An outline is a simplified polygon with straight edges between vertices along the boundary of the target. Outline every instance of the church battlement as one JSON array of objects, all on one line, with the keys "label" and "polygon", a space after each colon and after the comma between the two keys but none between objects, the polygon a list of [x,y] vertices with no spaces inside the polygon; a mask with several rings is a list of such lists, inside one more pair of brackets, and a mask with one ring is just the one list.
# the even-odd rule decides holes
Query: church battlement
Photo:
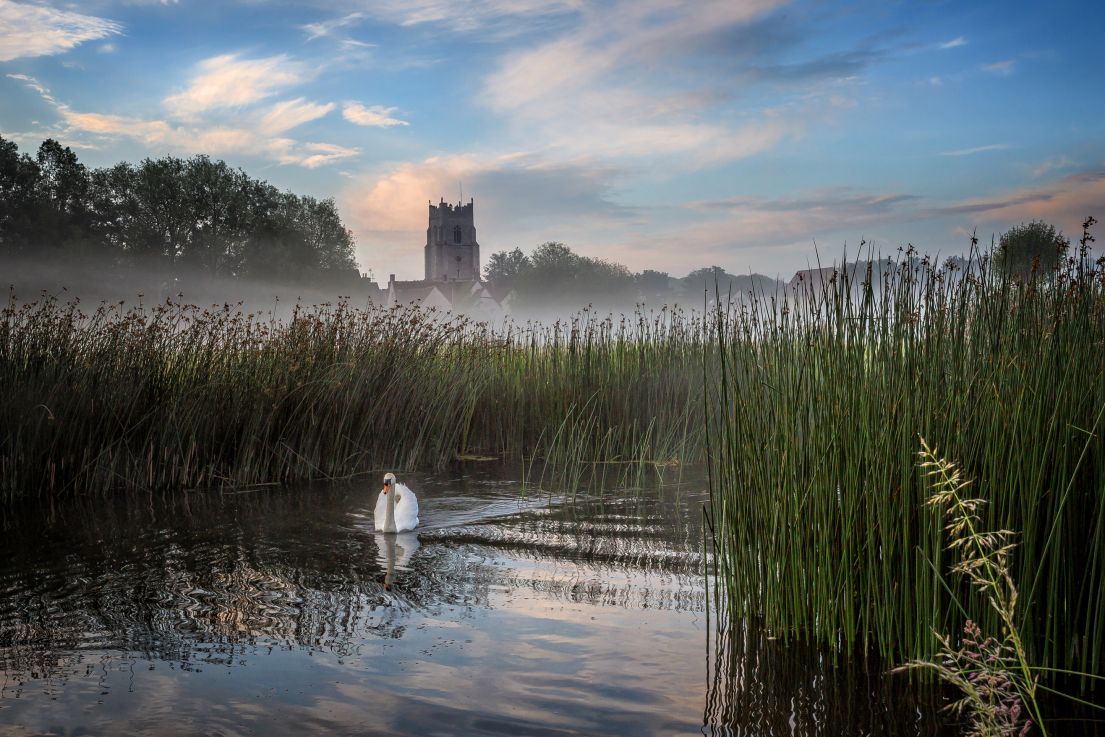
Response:
[{"label": "church battlement", "polygon": [[436,219],[448,217],[467,217],[471,220],[474,207],[474,200],[470,198],[470,202],[466,204],[462,203],[455,205],[445,202],[442,197],[440,204],[436,206],[429,202],[429,216],[431,222]]},{"label": "church battlement", "polygon": [[432,281],[479,280],[480,268],[479,248],[474,223],[474,200],[470,199],[469,203],[447,204],[442,197],[439,204],[428,203],[429,211],[425,257],[425,279]]}]

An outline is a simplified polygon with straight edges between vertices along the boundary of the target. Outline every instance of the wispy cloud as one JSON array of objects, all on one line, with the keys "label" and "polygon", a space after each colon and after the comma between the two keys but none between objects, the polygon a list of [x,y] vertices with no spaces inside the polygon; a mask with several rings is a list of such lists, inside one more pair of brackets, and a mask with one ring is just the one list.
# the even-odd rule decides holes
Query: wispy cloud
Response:
[{"label": "wispy cloud", "polygon": [[378,19],[404,26],[431,24],[440,25],[454,32],[472,32],[493,33],[497,35],[512,35],[527,30],[530,23],[561,15],[584,11],[583,0],[377,0],[367,6],[366,11]]},{"label": "wispy cloud", "polygon": [[0,63],[20,58],[60,54],[68,51],[82,43],[102,39],[122,32],[123,26],[115,21],[70,11],[8,0],[0,0]]},{"label": "wispy cloud", "polygon": [[360,22],[366,17],[364,13],[354,12],[335,19],[302,25],[301,29],[306,33],[308,41],[332,35],[337,30]]},{"label": "wispy cloud", "polygon": [[[558,34],[536,47],[525,47],[505,55],[485,81],[484,103],[532,140],[536,138],[565,156],[640,157],[680,157],[686,165],[731,161],[761,152],[801,130],[800,116],[774,115],[767,111],[745,111],[737,118],[718,107],[731,95],[732,74],[702,74],[701,59],[688,59],[685,50],[716,42],[719,29],[740,29],[780,5],[782,0],[756,0],[737,4],[728,0],[708,0],[689,6],[674,0],[659,0],[649,3],[619,2],[590,9],[571,33]],[[841,58],[826,63],[846,75],[858,60]],[[787,76],[779,67],[774,73]]]},{"label": "wispy cloud", "polygon": [[101,139],[125,138],[141,142],[152,149],[166,152],[257,155],[283,164],[314,168],[357,156],[360,150],[324,142],[302,142],[278,134],[328,114],[336,105],[311,103],[302,98],[278,103],[266,109],[229,121],[213,119],[183,120],[168,118],[146,118],[76,110],[56,99],[50,91],[34,77],[8,73],[8,77],[21,81],[36,92],[55,109],[65,128],[55,133],[79,146],[90,146],[86,138]]},{"label": "wispy cloud", "polygon": [[948,41],[939,44],[939,49],[951,49],[967,45],[967,39],[963,36],[959,36]]},{"label": "wispy cloud", "polygon": [[369,127],[380,127],[384,128],[396,126],[408,126],[408,122],[392,116],[397,108],[377,105],[366,107],[358,103],[345,103],[342,113],[345,120],[357,125]]},{"label": "wispy cloud", "polygon": [[1074,161],[1065,155],[1061,155],[1047,159],[1032,169],[1032,174],[1033,178],[1039,178],[1053,171],[1072,168]]},{"label": "wispy cloud", "polygon": [[999,76],[1010,76],[1015,69],[1016,64],[1015,60],[1003,60],[996,62],[982,65],[982,71]]},{"label": "wispy cloud", "polygon": [[237,54],[227,54],[205,60],[199,64],[199,72],[184,91],[165,98],[163,102],[168,110],[175,116],[189,118],[213,109],[240,107],[273,96],[278,90],[302,83],[310,76],[301,64],[291,61],[284,55],[253,59],[241,59]]},{"label": "wispy cloud", "polygon": [[260,119],[260,128],[265,132],[271,134],[281,133],[326,115],[336,107],[334,103],[320,104],[309,102],[302,98],[279,102],[270,107]]},{"label": "wispy cloud", "polygon": [[1004,227],[1037,218],[1054,223],[1068,232],[1076,232],[1083,217],[1099,210],[1105,199],[1105,169],[1093,169],[1071,174],[1037,186],[1013,188],[989,196],[967,199],[944,206],[923,210],[923,216],[969,215],[977,223],[994,223]]},{"label": "wispy cloud", "polygon": [[954,157],[967,156],[986,152],[995,151],[1007,150],[1012,147],[1007,144],[990,144],[976,147],[940,152],[940,156],[950,156]]}]

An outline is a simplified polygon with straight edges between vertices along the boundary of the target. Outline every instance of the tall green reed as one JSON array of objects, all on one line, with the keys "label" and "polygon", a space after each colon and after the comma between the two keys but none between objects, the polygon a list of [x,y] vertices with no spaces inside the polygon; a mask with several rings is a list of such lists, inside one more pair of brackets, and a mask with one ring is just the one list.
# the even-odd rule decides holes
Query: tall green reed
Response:
[{"label": "tall green reed", "polygon": [[714,337],[717,374],[708,371],[712,523],[719,575],[728,611],[757,622],[782,638],[797,637],[893,657],[931,655],[933,626],[950,631],[963,622],[938,574],[944,554],[940,525],[922,511],[928,492],[913,469],[917,436],[939,438],[942,446],[973,471],[987,496],[986,528],[1019,530],[1022,537],[1012,573],[1022,586],[1020,631],[1032,662],[1097,673],[1105,653],[1105,451],[1099,422],[1105,403],[1105,288],[1100,271],[1080,274],[1075,267],[1026,282],[1003,280],[975,255],[964,271],[947,270],[905,252],[881,272],[842,270],[827,280],[802,284],[783,295],[718,309]]},{"label": "tall green reed", "polygon": [[[9,501],[22,496],[83,494],[123,488],[170,489],[343,477],[382,468],[441,467],[461,455],[484,454],[545,459],[563,480],[600,469],[611,484],[627,478],[626,468],[699,459],[701,377],[697,371],[700,319],[665,310],[618,320],[583,314],[555,325],[511,325],[498,329],[447,314],[400,308],[358,310],[342,304],[295,310],[284,322],[231,308],[205,309],[168,302],[151,308],[102,305],[89,314],[53,299],[21,304],[13,298],[0,315],[0,424],[0,494]],[[615,478],[604,469],[621,468]]]}]

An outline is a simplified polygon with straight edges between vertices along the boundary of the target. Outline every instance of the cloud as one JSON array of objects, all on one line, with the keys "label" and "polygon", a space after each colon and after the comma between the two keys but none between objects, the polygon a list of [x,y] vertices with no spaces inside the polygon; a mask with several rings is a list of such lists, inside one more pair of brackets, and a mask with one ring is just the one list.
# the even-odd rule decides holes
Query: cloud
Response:
[{"label": "cloud", "polygon": [[283,132],[324,116],[334,109],[335,103],[320,104],[309,102],[302,97],[276,103],[260,118],[259,125],[261,130],[270,134],[275,134]]},{"label": "cloud", "polygon": [[939,49],[951,49],[967,45],[967,40],[962,35],[955,38],[939,44]]},{"label": "cloud", "polygon": [[1047,159],[1034,168],[1031,173],[1033,178],[1038,178],[1055,170],[1068,169],[1074,165],[1074,161],[1064,155]]},{"label": "cloud", "polygon": [[65,10],[5,0],[0,0],[0,63],[20,58],[54,55],[66,52],[84,42],[102,39],[122,32],[122,25],[114,21]]},{"label": "cloud", "polygon": [[828,54],[802,62],[750,67],[749,72],[760,79],[778,81],[816,80],[830,78],[842,78],[854,76],[873,63],[885,57],[885,53],[877,50],[852,50]]},{"label": "cloud", "polygon": [[358,103],[349,102],[344,105],[342,113],[346,120],[357,125],[372,127],[379,127],[408,126],[409,122],[390,116],[397,108],[393,107],[375,106],[366,107]]},{"label": "cloud", "polygon": [[928,209],[922,213],[927,216],[950,215],[978,215],[979,224],[996,224],[1004,228],[1017,223],[1040,219],[1054,223],[1069,233],[1079,231],[1081,221],[1088,215],[1101,212],[1105,201],[1105,169],[1093,169],[1071,174],[1041,185],[1011,189],[992,196],[967,199],[950,205]]},{"label": "cloud", "polygon": [[999,76],[1010,76],[1014,71],[1016,62],[1013,60],[1004,60],[996,62],[982,65],[982,70],[991,74]]},{"label": "cloud", "polygon": [[241,107],[274,95],[278,90],[302,83],[309,76],[301,65],[282,55],[257,59],[241,59],[235,54],[227,54],[205,60],[199,64],[199,73],[184,91],[165,98],[163,102],[172,115],[182,118],[191,118],[213,109]]},{"label": "cloud", "polygon": [[258,115],[240,116],[236,123],[209,119],[192,120],[153,119],[75,110],[56,99],[47,88],[35,79],[26,75],[8,74],[8,77],[24,82],[54,108],[66,127],[53,135],[71,140],[73,145],[88,147],[87,136],[102,138],[130,138],[163,152],[255,155],[285,164],[314,168],[357,156],[359,149],[322,142],[301,142],[278,134],[326,114],[336,106],[332,103],[319,105],[300,98],[275,104]]},{"label": "cloud", "polygon": [[963,149],[940,152],[939,156],[949,156],[954,157],[967,156],[985,152],[1007,150],[1012,147],[1007,144],[991,144],[981,146]]},{"label": "cloud", "polygon": [[360,153],[359,149],[324,143],[305,143],[300,152],[290,151],[280,158],[282,163],[295,164],[309,168],[315,168],[356,156]]},{"label": "cloud", "polygon": [[307,35],[307,40],[310,41],[332,35],[337,29],[349,26],[357,23],[365,18],[365,14],[358,12],[353,12],[336,19],[303,25],[301,28]]},{"label": "cloud", "polygon": [[619,230],[639,217],[637,210],[617,203],[617,184],[625,178],[624,170],[593,162],[552,162],[536,154],[514,152],[503,154],[467,154],[430,158],[417,162],[398,163],[355,177],[338,196],[340,210],[357,237],[363,263],[387,263],[387,270],[421,278],[428,201],[436,202],[443,197],[451,202],[460,197],[460,188],[476,200],[478,233],[485,260],[490,253],[520,245],[528,248],[546,239],[576,239],[574,246],[584,245],[596,228]]},{"label": "cloud", "polygon": [[512,35],[528,30],[530,23],[583,11],[583,3],[579,0],[377,0],[367,6],[366,11],[379,20],[403,26],[440,25],[454,32],[469,32],[494,33],[498,35]]},{"label": "cloud", "polygon": [[[720,163],[757,154],[802,131],[802,115],[779,115],[766,110],[738,111],[729,106],[736,78],[723,69],[732,62],[718,50],[728,44],[718,35],[722,29],[736,29],[763,21],[763,16],[780,5],[780,0],[735,3],[728,0],[710,0],[689,5],[671,0],[658,0],[649,3],[623,2],[589,8],[576,28],[533,47],[528,45],[501,57],[493,71],[485,79],[481,102],[498,114],[531,145],[535,138],[565,157],[591,156],[677,159],[681,167]],[[808,63],[808,68],[788,73],[793,77],[852,73],[861,59],[846,54]],[[707,58],[688,57],[688,51],[704,45],[714,49]],[[744,76],[768,76],[768,66],[744,70]],[[780,65],[773,73],[789,76]]]}]

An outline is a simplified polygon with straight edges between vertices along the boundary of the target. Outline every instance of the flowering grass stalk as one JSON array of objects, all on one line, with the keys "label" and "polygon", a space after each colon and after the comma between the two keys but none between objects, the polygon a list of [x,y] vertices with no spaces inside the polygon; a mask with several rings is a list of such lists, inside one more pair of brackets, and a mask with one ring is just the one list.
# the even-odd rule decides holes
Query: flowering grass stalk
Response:
[{"label": "flowering grass stalk", "polygon": [[1036,696],[1036,679],[1032,673],[1016,622],[1018,591],[1010,573],[1010,557],[1015,546],[1011,530],[986,531],[978,512],[987,502],[964,493],[971,483],[955,464],[943,458],[922,438],[919,465],[931,481],[933,492],[926,502],[928,506],[943,511],[949,540],[947,548],[955,558],[951,571],[985,596],[1001,622],[1001,636],[986,636],[978,624],[969,619],[965,622],[960,647],[955,647],[950,636],[935,633],[940,645],[938,662],[915,660],[896,670],[931,669],[942,680],[958,689],[964,695],[949,707],[958,714],[968,714],[970,737],[1026,737],[1034,724],[1046,735]]}]

